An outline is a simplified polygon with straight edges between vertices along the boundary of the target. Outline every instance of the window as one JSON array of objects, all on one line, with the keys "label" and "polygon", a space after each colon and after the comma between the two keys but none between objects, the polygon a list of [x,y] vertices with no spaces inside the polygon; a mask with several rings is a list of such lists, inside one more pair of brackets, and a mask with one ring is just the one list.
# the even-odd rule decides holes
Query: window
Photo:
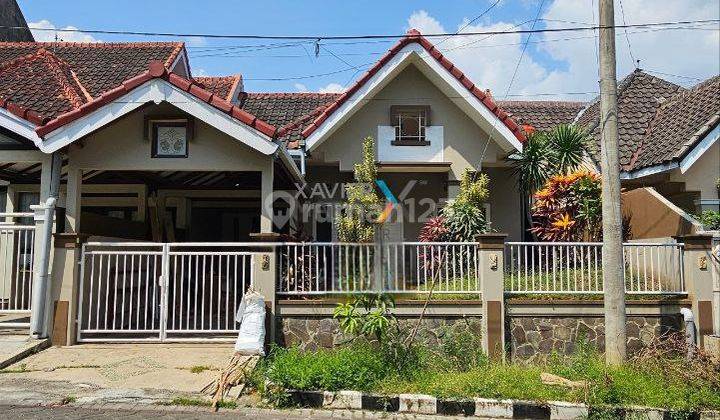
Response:
[{"label": "window", "polygon": [[395,128],[395,139],[391,145],[404,146],[430,145],[426,138],[425,128],[430,125],[430,106],[391,106],[390,112],[391,114],[391,123]]}]

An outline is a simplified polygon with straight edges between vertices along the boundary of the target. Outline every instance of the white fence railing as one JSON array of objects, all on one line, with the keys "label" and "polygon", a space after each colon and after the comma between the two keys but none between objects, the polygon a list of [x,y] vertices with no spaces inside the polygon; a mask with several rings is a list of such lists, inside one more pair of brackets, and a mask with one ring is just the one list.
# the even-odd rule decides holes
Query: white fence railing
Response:
[{"label": "white fence railing", "polygon": [[140,339],[155,341],[174,341],[193,340],[210,335],[226,335],[237,332],[235,313],[245,292],[253,283],[252,268],[256,255],[244,244],[221,244],[217,243],[181,244],[91,242],[83,246],[78,318],[78,341],[136,341]]},{"label": "white fence railing", "polygon": [[[599,294],[603,293],[602,266],[602,243],[575,243],[509,242],[506,246],[506,258],[505,287],[506,293],[525,294]],[[673,243],[623,243],[624,271],[626,292],[630,294],[685,294],[685,287],[683,269],[683,244]]]},{"label": "white fence railing", "polygon": [[481,292],[480,260],[476,243],[457,243],[403,242],[378,245],[370,243],[288,243],[279,246],[278,294],[286,295],[339,294],[361,293],[379,291],[395,294],[426,294],[431,292],[439,294],[477,294]]},{"label": "white fence railing", "polygon": [[[32,285],[34,270],[35,227],[33,219],[33,213],[0,213],[0,314],[10,317],[30,314],[32,295]],[[9,322],[1,322],[2,326],[22,327],[29,326],[28,322],[17,323],[10,318]]]}]

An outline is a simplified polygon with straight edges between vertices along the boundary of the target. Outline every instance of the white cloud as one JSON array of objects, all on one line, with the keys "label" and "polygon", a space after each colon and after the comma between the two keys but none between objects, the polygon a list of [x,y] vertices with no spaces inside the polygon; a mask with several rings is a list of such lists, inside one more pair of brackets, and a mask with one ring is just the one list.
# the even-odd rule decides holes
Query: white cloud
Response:
[{"label": "white cloud", "polygon": [[[323,87],[322,87],[317,90],[318,93],[339,93],[344,92],[345,88],[341,85],[337,83],[330,83]],[[294,86],[298,92],[310,92],[307,86],[301,83],[295,83]]]},{"label": "white cloud", "polygon": [[[35,40],[39,42],[54,42],[56,39],[56,34],[59,41],[70,42],[102,42],[91,35],[78,32],[72,32],[73,30],[77,30],[79,28],[72,26],[67,26],[62,28],[58,28],[48,20],[44,19],[37,22],[29,22],[28,25]],[[52,29],[50,30],[38,30],[34,28],[43,29]]]},{"label": "white cloud", "polygon": [[199,68],[195,70],[193,70],[193,76],[198,77],[204,77],[208,76],[208,75],[207,71],[203,68]]},{"label": "white cloud", "polygon": [[185,41],[188,46],[193,47],[202,47],[207,45],[208,41],[206,37],[198,36],[193,36],[189,37],[186,37]]},{"label": "white cloud", "polygon": [[322,87],[317,91],[320,93],[340,93],[344,91],[345,90],[343,86],[337,83],[330,83],[324,87]]},{"label": "white cloud", "polygon": [[[508,99],[518,99],[517,95],[525,95],[529,99],[562,99],[591,100],[593,96],[564,95],[547,97],[531,95],[540,93],[597,92],[597,40],[590,32],[534,34],[523,58]],[[641,68],[651,71],[706,78],[720,73],[720,38],[717,31],[703,30],[660,30],[628,29],[633,55],[641,61]],[[511,34],[488,37],[455,37],[442,41],[439,37],[433,40],[448,57],[478,85],[492,90],[495,97],[500,99],[504,97],[527,35]],[[627,24],[718,18],[717,0],[666,0],[660,8],[655,0],[623,0]],[[547,6],[543,15],[543,19],[583,22],[597,22],[597,1],[555,0]],[[449,30],[427,12],[421,10],[413,13],[408,20],[408,26],[417,28],[424,33],[454,32],[464,25],[467,19]],[[616,36],[618,75],[621,79],[634,69],[623,29],[618,29]],[[512,30],[516,23],[496,21],[489,23],[480,23],[464,28],[463,32],[497,31]],[[554,21],[544,21],[537,24],[552,28],[574,26],[574,24]],[[697,80],[673,78],[659,75],[675,83],[694,84]],[[621,8],[616,3],[616,24],[622,24]],[[529,7],[526,12],[534,16],[535,7]]]}]

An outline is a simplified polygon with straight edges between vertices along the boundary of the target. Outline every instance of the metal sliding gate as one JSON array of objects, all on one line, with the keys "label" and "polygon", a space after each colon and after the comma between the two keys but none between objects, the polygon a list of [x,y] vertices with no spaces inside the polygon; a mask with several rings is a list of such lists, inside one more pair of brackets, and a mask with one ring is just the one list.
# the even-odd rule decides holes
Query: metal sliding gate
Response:
[{"label": "metal sliding gate", "polygon": [[31,311],[32,291],[32,286],[34,271],[35,225],[33,219],[33,213],[0,213],[0,267],[0,328],[28,328]]},{"label": "metal sliding gate", "polygon": [[92,242],[83,245],[79,291],[78,326],[78,342],[197,341],[233,341],[238,330],[234,315],[243,295],[253,283],[253,268],[257,254],[241,244],[183,243]]}]

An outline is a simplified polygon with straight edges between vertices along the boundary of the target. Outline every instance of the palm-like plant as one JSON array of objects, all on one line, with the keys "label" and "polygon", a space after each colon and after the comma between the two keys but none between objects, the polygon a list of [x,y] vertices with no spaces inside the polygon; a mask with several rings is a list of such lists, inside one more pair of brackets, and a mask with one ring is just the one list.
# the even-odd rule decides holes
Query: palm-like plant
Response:
[{"label": "palm-like plant", "polygon": [[521,190],[530,194],[540,189],[548,180],[552,176],[556,174],[566,174],[575,170],[580,166],[587,151],[588,137],[584,130],[574,125],[567,125],[563,124],[546,133],[540,132],[535,132],[529,136],[521,151],[512,155],[509,160],[515,170]]},{"label": "palm-like plant", "polygon": [[586,151],[588,138],[586,133],[581,129],[574,125],[567,125],[563,124],[558,126],[548,133],[549,142],[554,161],[554,165],[558,173],[568,173],[576,170],[583,160]]}]

